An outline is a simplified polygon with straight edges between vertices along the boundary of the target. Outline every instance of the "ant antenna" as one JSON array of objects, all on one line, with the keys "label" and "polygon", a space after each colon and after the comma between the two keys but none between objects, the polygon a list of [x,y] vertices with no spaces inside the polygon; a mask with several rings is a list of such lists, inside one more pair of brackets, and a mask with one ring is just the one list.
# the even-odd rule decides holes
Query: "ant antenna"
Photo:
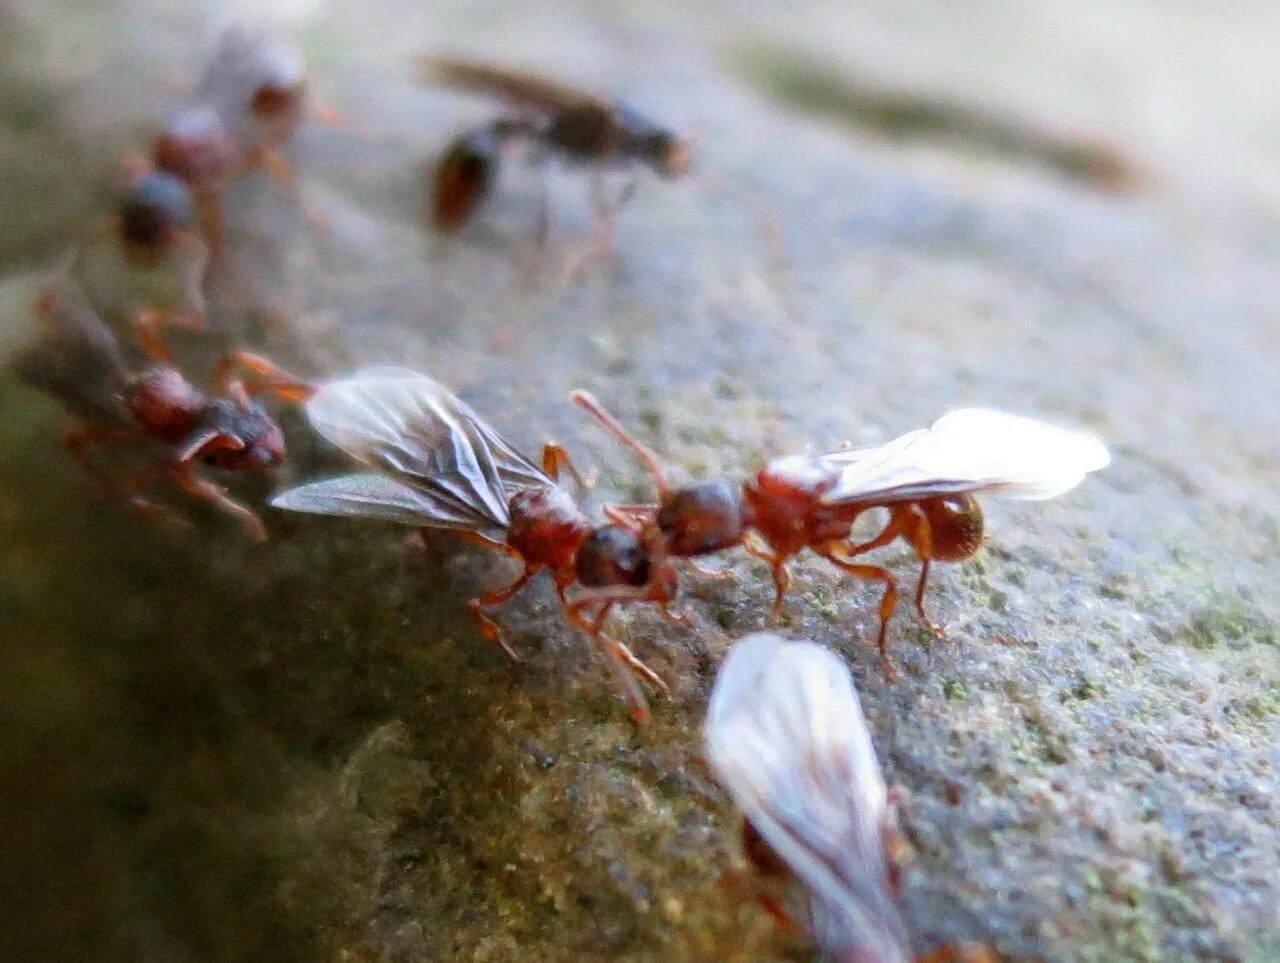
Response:
[{"label": "ant antenna", "polygon": [[658,490],[660,497],[665,499],[671,490],[664,469],[654,452],[633,436],[607,411],[593,395],[583,390],[575,390],[570,395],[571,401],[588,412],[621,442],[635,452],[647,468]]}]

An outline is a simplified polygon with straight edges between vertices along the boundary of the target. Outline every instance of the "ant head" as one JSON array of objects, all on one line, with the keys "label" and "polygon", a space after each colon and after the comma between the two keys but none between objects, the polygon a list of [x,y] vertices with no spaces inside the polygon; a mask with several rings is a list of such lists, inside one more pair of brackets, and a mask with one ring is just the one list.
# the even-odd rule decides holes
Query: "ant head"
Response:
[{"label": "ant head", "polygon": [[194,203],[190,192],[184,183],[172,175],[163,173],[149,173],[138,177],[122,201],[119,209],[120,229],[125,242],[132,247],[155,252],[164,249],[179,232],[192,228],[195,222]]},{"label": "ant head", "polygon": [[262,427],[262,432],[250,440],[240,449],[211,447],[202,459],[205,464],[227,470],[243,471],[264,470],[279,466],[285,458],[285,445],[282,431],[273,421],[267,421]]},{"label": "ant head", "polygon": [[451,232],[461,228],[491,191],[501,155],[501,146],[498,139],[486,129],[461,136],[452,143],[440,161],[435,174],[433,219],[441,231]]},{"label": "ant head", "polygon": [[740,544],[744,536],[744,510],[740,486],[725,477],[684,487],[673,492],[663,499],[657,515],[657,524],[664,536],[671,554],[686,557],[718,551]]},{"label": "ant head", "polygon": [[156,139],[153,150],[153,159],[156,167],[178,178],[198,192],[215,188],[230,172],[235,163],[235,148],[216,112],[205,108],[186,108],[172,114],[165,129]]},{"label": "ant head", "polygon": [[591,588],[623,585],[637,587],[647,584],[650,576],[651,558],[639,535],[625,526],[610,523],[597,529],[579,547],[575,563],[577,579],[583,585]]},{"label": "ant head", "polygon": [[211,440],[198,448],[200,461],[212,467],[237,471],[265,470],[282,464],[285,456],[285,443],[282,429],[263,409],[255,404],[246,406],[223,399],[217,399],[207,404],[201,411],[195,434]]},{"label": "ant head", "polygon": [[124,389],[125,402],[132,414],[147,431],[157,434],[184,433],[205,403],[205,397],[174,368],[160,367],[148,371],[132,379]]},{"label": "ant head", "polygon": [[643,161],[661,176],[673,178],[686,174],[690,165],[691,142],[654,123],[629,106],[617,105],[618,122],[623,132],[623,153]]}]

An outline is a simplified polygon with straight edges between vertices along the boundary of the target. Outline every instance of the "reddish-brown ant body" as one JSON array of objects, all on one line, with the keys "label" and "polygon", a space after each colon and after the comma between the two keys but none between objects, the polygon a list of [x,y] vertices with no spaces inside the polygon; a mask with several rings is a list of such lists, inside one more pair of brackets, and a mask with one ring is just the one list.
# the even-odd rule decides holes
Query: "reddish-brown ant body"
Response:
[{"label": "reddish-brown ant body", "polygon": [[456,138],[445,151],[436,171],[432,215],[437,228],[448,233],[462,228],[492,190],[504,147],[514,142],[530,143],[541,156],[555,155],[574,163],[593,166],[597,172],[594,194],[598,230],[609,230],[614,215],[630,195],[631,185],[610,205],[605,200],[598,173],[609,167],[641,165],[668,179],[683,175],[689,168],[689,142],[622,104],[527,73],[454,59],[427,57],[420,61],[425,74],[447,85],[493,96],[509,104],[516,112]]},{"label": "reddish-brown ant body", "polygon": [[[649,568],[667,577],[640,589],[597,589],[581,601],[604,604],[635,599],[669,602],[674,583],[669,558],[706,555],[740,545],[770,563],[775,587],[774,611],[779,611],[790,581],[787,561],[808,547],[849,575],[883,584],[877,644],[887,669],[887,629],[899,595],[895,578],[886,567],[860,562],[858,556],[903,537],[923,562],[914,600],[920,618],[935,634],[943,634],[924,612],[923,599],[932,561],[956,562],[971,557],[983,544],[983,513],[973,493],[987,491],[1021,499],[1045,499],[1065,492],[1110,461],[1106,448],[1093,436],[986,409],[960,409],[941,418],[929,429],[912,432],[882,445],[852,448],[818,456],[792,456],[774,459],[741,485],[721,478],[673,490],[657,457],[586,393],[577,391],[572,398],[642,459],[659,491],[659,506],[615,506],[611,515],[631,527],[650,554]],[[889,521],[873,539],[859,543],[851,537],[854,525],[863,514],[878,507],[889,510]]]},{"label": "reddish-brown ant body", "polygon": [[471,600],[468,607],[481,633],[517,661],[497,622],[484,611],[509,600],[543,569],[552,575],[558,596],[573,624],[587,632],[618,677],[622,693],[638,720],[647,718],[647,708],[637,675],[667,695],[667,685],[623,644],[601,632],[602,615],[591,622],[566,598],[566,591],[581,577],[646,583],[651,577],[647,566],[637,565],[629,544],[597,531],[557,479],[563,468],[578,476],[564,448],[552,442],[544,447],[541,467],[515,449],[458,398],[427,376],[402,368],[374,368],[322,386],[306,405],[309,421],[323,437],[375,471],[308,483],[275,496],[270,503],[278,508],[346,517],[365,517],[399,522],[425,529],[443,529],[506,554],[521,563],[522,571],[512,583]]},{"label": "reddish-brown ant body", "polygon": [[[169,363],[168,353],[154,337],[146,341],[150,362],[137,365],[108,326],[71,290],[43,296],[38,309],[41,331],[38,342],[16,358],[15,367],[23,380],[59,399],[78,420],[66,433],[67,447],[84,460],[91,445],[134,445],[157,442],[167,453],[119,487],[131,505],[155,515],[169,518],[167,511],[139,494],[163,478],[237,519],[251,538],[262,541],[267,534],[255,512],[231,498],[222,487],[202,477],[196,470],[202,465],[233,472],[255,472],[274,468],[283,461],[286,446],[280,427],[252,397],[268,392],[293,401],[304,400],[311,388],[256,354],[237,352],[219,362],[212,392],[200,391]],[[240,367],[265,380],[245,381],[235,374]]]}]

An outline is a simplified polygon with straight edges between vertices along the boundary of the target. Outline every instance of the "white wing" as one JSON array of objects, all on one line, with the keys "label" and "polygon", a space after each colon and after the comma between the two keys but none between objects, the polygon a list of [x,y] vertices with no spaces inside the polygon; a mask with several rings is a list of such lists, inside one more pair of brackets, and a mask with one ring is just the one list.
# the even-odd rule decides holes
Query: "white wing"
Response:
[{"label": "white wing", "polygon": [[890,893],[883,842],[887,807],[886,792],[849,671],[837,656],[812,642],[787,643],[773,634],[751,635],[734,646],[721,669],[712,692],[704,733],[707,756],[714,772],[754,827],[803,884],[810,895],[815,935],[827,949],[859,945],[874,951],[870,958],[887,961],[906,960],[905,930]]},{"label": "white wing", "polygon": [[505,529],[497,526],[487,529],[478,529],[471,513],[459,514],[449,502],[434,500],[431,493],[374,473],[366,473],[339,477],[306,484],[275,495],[269,501],[274,508],[334,516],[370,518],[417,526],[474,531],[498,541],[504,539]]},{"label": "white wing", "polygon": [[1032,419],[991,410],[957,409],[941,418],[930,428],[909,433],[878,447],[856,449],[819,456],[813,462],[838,478],[822,499],[827,504],[905,501],[932,496],[990,490],[1012,498],[1039,500],[1062,494],[1079,484],[1087,474],[1105,467],[1111,458],[1105,446],[1091,434],[1052,426]]},{"label": "white wing", "polygon": [[509,521],[508,504],[510,493],[522,486],[549,486],[555,483],[481,421],[472,410],[441,385],[419,373],[400,368],[374,368],[323,386],[305,406],[311,423],[322,436],[358,460],[429,497],[436,515],[470,520],[473,530],[505,529]]}]

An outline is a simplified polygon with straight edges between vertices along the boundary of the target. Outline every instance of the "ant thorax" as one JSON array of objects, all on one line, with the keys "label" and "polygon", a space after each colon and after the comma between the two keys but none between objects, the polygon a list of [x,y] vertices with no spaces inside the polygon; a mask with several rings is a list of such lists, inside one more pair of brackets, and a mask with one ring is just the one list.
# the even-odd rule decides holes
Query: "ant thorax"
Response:
[{"label": "ant thorax", "polygon": [[283,434],[275,420],[261,407],[252,403],[247,406],[228,398],[215,398],[205,403],[195,420],[194,430],[215,432],[221,436],[238,440],[243,447],[213,448],[204,460],[215,467],[234,469],[268,468],[280,464],[285,455]]},{"label": "ant thorax", "polygon": [[568,492],[557,486],[520,489],[511,496],[509,504],[510,520],[506,541],[530,563],[558,569],[573,565],[579,548],[592,533],[593,527]]},{"label": "ant thorax", "polygon": [[772,460],[745,485],[743,490],[747,521],[775,551],[784,554],[794,554],[804,548],[848,535],[853,517],[847,508],[823,505],[820,498],[835,483],[835,477],[804,456],[788,456]]},{"label": "ant thorax", "polygon": [[124,400],[130,411],[147,434],[175,441],[186,435],[205,404],[206,398],[178,372],[170,368],[157,368],[133,378],[125,387]]}]

